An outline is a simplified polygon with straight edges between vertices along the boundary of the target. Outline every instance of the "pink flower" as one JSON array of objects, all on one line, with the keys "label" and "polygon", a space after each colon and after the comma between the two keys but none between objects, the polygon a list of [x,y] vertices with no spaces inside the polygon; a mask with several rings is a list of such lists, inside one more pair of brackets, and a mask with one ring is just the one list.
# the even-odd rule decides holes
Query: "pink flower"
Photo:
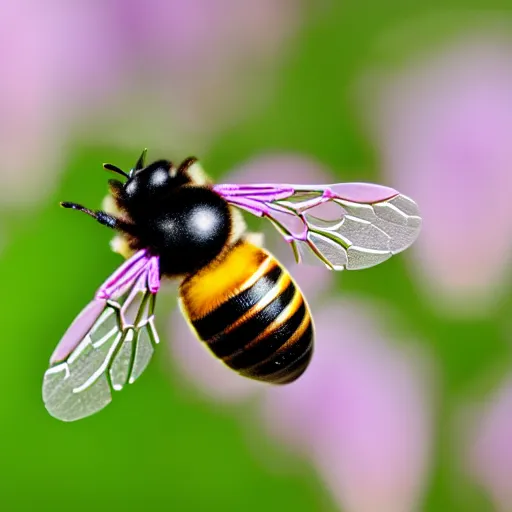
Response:
[{"label": "pink flower", "polygon": [[497,509],[504,512],[512,510],[512,488],[511,484],[512,466],[512,446],[511,442],[512,422],[512,378],[509,378],[483,405],[474,407],[470,414],[465,415],[465,427],[469,426],[470,434],[466,439],[466,447],[469,453],[467,461],[470,474],[489,494]]},{"label": "pink flower", "polygon": [[[511,42],[497,37],[474,37],[457,42],[442,52],[396,73],[381,76],[377,95],[373,89],[368,97],[370,116],[384,171],[394,186],[417,201],[424,218],[423,232],[412,250],[416,252],[411,259],[417,274],[439,308],[468,313],[483,312],[497,302],[503,289],[512,247],[512,204],[509,199],[512,182],[510,167],[512,160],[512,66],[510,60]],[[374,96],[378,97],[377,105],[371,100]],[[374,76],[372,82],[380,80]]]},{"label": "pink flower", "polygon": [[102,112],[97,110],[90,125],[92,137],[101,137],[102,142],[107,141],[140,147],[141,140],[155,151],[201,154],[222,131],[261,107],[273,89],[274,71],[302,20],[304,10],[300,0],[286,0],[278,2],[271,0],[247,0],[242,2],[235,0],[152,0],[146,3],[133,0],[126,2],[116,0],[111,11],[111,25],[117,28],[116,33],[130,53],[127,70],[117,91],[106,97]]},{"label": "pink flower", "polygon": [[15,206],[34,201],[51,191],[67,154],[70,139],[79,132],[82,140],[127,143],[139,149],[144,145],[167,152],[188,147],[199,152],[221,130],[259,105],[272,86],[272,70],[286,48],[286,43],[299,26],[302,10],[299,0],[276,2],[269,0],[174,0],[69,2],[54,0],[42,4],[36,0],[21,0],[5,4],[0,21],[0,59],[3,77],[0,87],[0,153],[2,157],[0,200]]},{"label": "pink flower", "polygon": [[410,346],[405,350],[387,339],[381,321],[384,316],[382,309],[368,307],[364,302],[351,300],[313,306],[317,341],[313,363],[303,377],[294,384],[283,388],[270,390],[266,393],[263,410],[269,432],[282,442],[301,450],[312,459],[340,505],[340,509],[350,512],[407,512],[419,508],[429,468],[429,453],[431,445],[432,411],[426,368],[422,357]]},{"label": "pink flower", "polygon": [[42,4],[34,0],[4,3],[0,20],[0,61],[2,69],[2,80],[0,84],[0,153],[2,157],[0,201],[21,206],[49,192],[52,188],[63,164],[70,118],[85,108],[95,95],[105,92],[110,84],[109,77],[119,71],[117,61],[119,50],[109,36],[109,27],[102,13],[103,9],[99,2],[71,3],[56,0]]}]

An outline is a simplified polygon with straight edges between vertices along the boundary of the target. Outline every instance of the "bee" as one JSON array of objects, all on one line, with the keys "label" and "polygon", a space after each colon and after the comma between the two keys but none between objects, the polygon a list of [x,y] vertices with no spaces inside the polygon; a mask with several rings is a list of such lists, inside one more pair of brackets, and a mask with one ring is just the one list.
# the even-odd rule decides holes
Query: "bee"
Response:
[{"label": "bee", "polygon": [[[192,329],[218,359],[243,376],[273,384],[291,383],[301,376],[312,360],[314,329],[309,307],[297,284],[283,265],[257,242],[258,235],[247,232],[241,210],[268,219],[291,246],[297,262],[316,263],[335,271],[367,268],[378,264],[410,246],[420,233],[421,221],[417,206],[411,199],[388,187],[364,183],[343,183],[328,185],[257,184],[212,184],[195,158],[187,158],[177,167],[167,160],[158,160],[146,166],[144,151],[129,174],[109,163],[103,167],[125,178],[108,180],[110,192],[102,210],[94,211],[75,203],[60,203],[64,207],[82,212],[117,232],[111,247],[126,260],[99,288],[94,298],[71,324],[53,353],[43,381],[43,399],[49,414],[63,421],[74,421],[98,412],[111,402],[113,395],[138,378],[148,365],[159,341],[154,320],[155,302],[161,282],[167,279],[179,280],[179,306]],[[333,218],[312,216],[324,205],[336,206]]]}]

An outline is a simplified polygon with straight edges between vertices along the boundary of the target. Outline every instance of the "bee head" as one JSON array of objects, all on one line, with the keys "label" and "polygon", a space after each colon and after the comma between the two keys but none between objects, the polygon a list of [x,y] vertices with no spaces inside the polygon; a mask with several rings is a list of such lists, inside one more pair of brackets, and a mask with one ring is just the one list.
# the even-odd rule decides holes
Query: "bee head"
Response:
[{"label": "bee head", "polygon": [[143,198],[148,199],[157,197],[168,191],[170,186],[174,185],[175,169],[171,162],[166,160],[159,160],[141,169],[132,169],[127,180],[123,185],[125,200],[129,201],[137,198]]},{"label": "bee head", "polygon": [[104,168],[126,177],[126,181],[123,183],[117,180],[110,180],[110,186],[112,191],[117,198],[121,199],[123,203],[128,205],[135,202],[157,200],[163,197],[177,187],[191,182],[188,170],[191,165],[196,162],[196,158],[190,158],[186,160],[177,168],[168,160],[159,160],[152,163],[147,166],[144,165],[145,150],[134,166],[128,174],[112,164],[104,164]]}]

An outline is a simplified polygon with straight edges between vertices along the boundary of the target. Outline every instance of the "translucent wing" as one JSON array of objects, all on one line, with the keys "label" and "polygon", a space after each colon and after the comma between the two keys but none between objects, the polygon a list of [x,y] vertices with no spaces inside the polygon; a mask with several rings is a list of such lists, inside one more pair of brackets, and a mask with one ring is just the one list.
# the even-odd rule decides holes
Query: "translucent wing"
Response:
[{"label": "translucent wing", "polygon": [[119,391],[128,383],[134,382],[148,365],[158,340],[153,315],[155,300],[159,285],[159,272],[158,257],[148,255],[146,251],[140,251],[121,266],[99,289],[94,300],[82,311],[69,328],[56,348],[50,360],[50,366],[44,375],[43,388],[43,398],[46,408],[52,416],[64,421],[74,421],[90,415],[100,410],[111,402],[113,391]]},{"label": "translucent wing", "polygon": [[256,184],[250,185],[221,184],[213,189],[230,203],[261,217],[268,217],[291,245],[297,261],[307,263],[322,263],[330,269],[335,270],[367,268],[378,264],[410,246],[420,233],[421,221],[417,205],[409,198],[390,188],[374,184],[360,183],[342,183],[329,185]]}]

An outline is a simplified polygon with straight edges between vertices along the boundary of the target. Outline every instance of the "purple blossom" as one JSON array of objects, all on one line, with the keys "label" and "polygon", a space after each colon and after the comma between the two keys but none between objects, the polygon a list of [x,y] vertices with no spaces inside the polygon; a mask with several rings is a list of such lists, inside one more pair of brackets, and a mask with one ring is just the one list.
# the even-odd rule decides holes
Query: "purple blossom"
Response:
[{"label": "purple blossom", "polygon": [[119,29],[115,32],[124,40],[123,45],[131,50],[128,71],[119,90],[107,97],[104,112],[97,112],[92,124],[92,135],[112,142],[138,146],[142,136],[154,150],[183,152],[185,147],[196,153],[203,153],[217,134],[261,106],[271,92],[275,66],[288,47],[288,43],[302,21],[303,7],[301,0],[285,0],[281,2],[248,0],[190,0],[152,0],[149,4],[135,1],[123,2],[116,0],[111,23]]},{"label": "purple blossom", "polygon": [[2,69],[2,80],[0,84],[0,153],[2,157],[0,200],[19,204],[33,199],[50,191],[61,166],[67,140],[66,132],[70,118],[84,109],[94,96],[105,92],[109,85],[111,76],[119,70],[116,64],[120,53],[114,42],[109,39],[109,27],[102,13],[103,9],[99,2],[71,3],[56,0],[42,4],[34,0],[22,0],[4,4],[0,21],[0,61]]},{"label": "purple blossom", "polygon": [[[473,37],[459,41],[443,51],[393,74],[372,76],[372,83],[379,82],[377,94],[366,95],[374,134],[381,156],[383,170],[394,186],[417,201],[423,214],[424,226],[411,258],[416,274],[439,307],[472,314],[493,305],[501,296],[512,247],[512,204],[509,199],[512,182],[510,163],[512,159],[512,65],[510,59],[511,42],[497,37]],[[376,103],[371,100],[375,95],[378,99]]]},{"label": "purple blossom", "polygon": [[417,509],[421,500],[429,468],[432,424],[432,406],[429,394],[429,373],[422,356],[410,348],[405,350],[388,339],[381,323],[384,311],[352,299],[313,306],[317,341],[314,358],[309,370],[293,385],[269,391],[265,396],[263,410],[269,432],[282,442],[302,451],[312,459],[343,510],[350,512],[406,512]]},{"label": "purple blossom", "polygon": [[464,416],[464,424],[469,433],[466,437],[466,448],[469,453],[466,461],[472,478],[488,492],[497,510],[505,512],[512,509],[512,488],[511,484],[512,466],[512,445],[510,441],[512,429],[512,378],[508,378],[499,389],[488,398],[484,404],[472,408],[470,412]]},{"label": "purple blossom", "polygon": [[51,190],[65,159],[71,138],[80,132],[82,140],[122,143],[140,148],[141,144],[168,152],[186,147],[199,151],[221,130],[259,104],[271,87],[272,68],[286,48],[286,43],[299,26],[302,14],[301,0],[274,1],[270,0],[173,0],[68,2],[55,0],[42,4],[34,0],[6,3],[0,21],[0,58],[3,79],[0,85],[0,152],[3,158],[0,194],[0,201],[20,205],[20,199],[29,202],[43,196]]}]

